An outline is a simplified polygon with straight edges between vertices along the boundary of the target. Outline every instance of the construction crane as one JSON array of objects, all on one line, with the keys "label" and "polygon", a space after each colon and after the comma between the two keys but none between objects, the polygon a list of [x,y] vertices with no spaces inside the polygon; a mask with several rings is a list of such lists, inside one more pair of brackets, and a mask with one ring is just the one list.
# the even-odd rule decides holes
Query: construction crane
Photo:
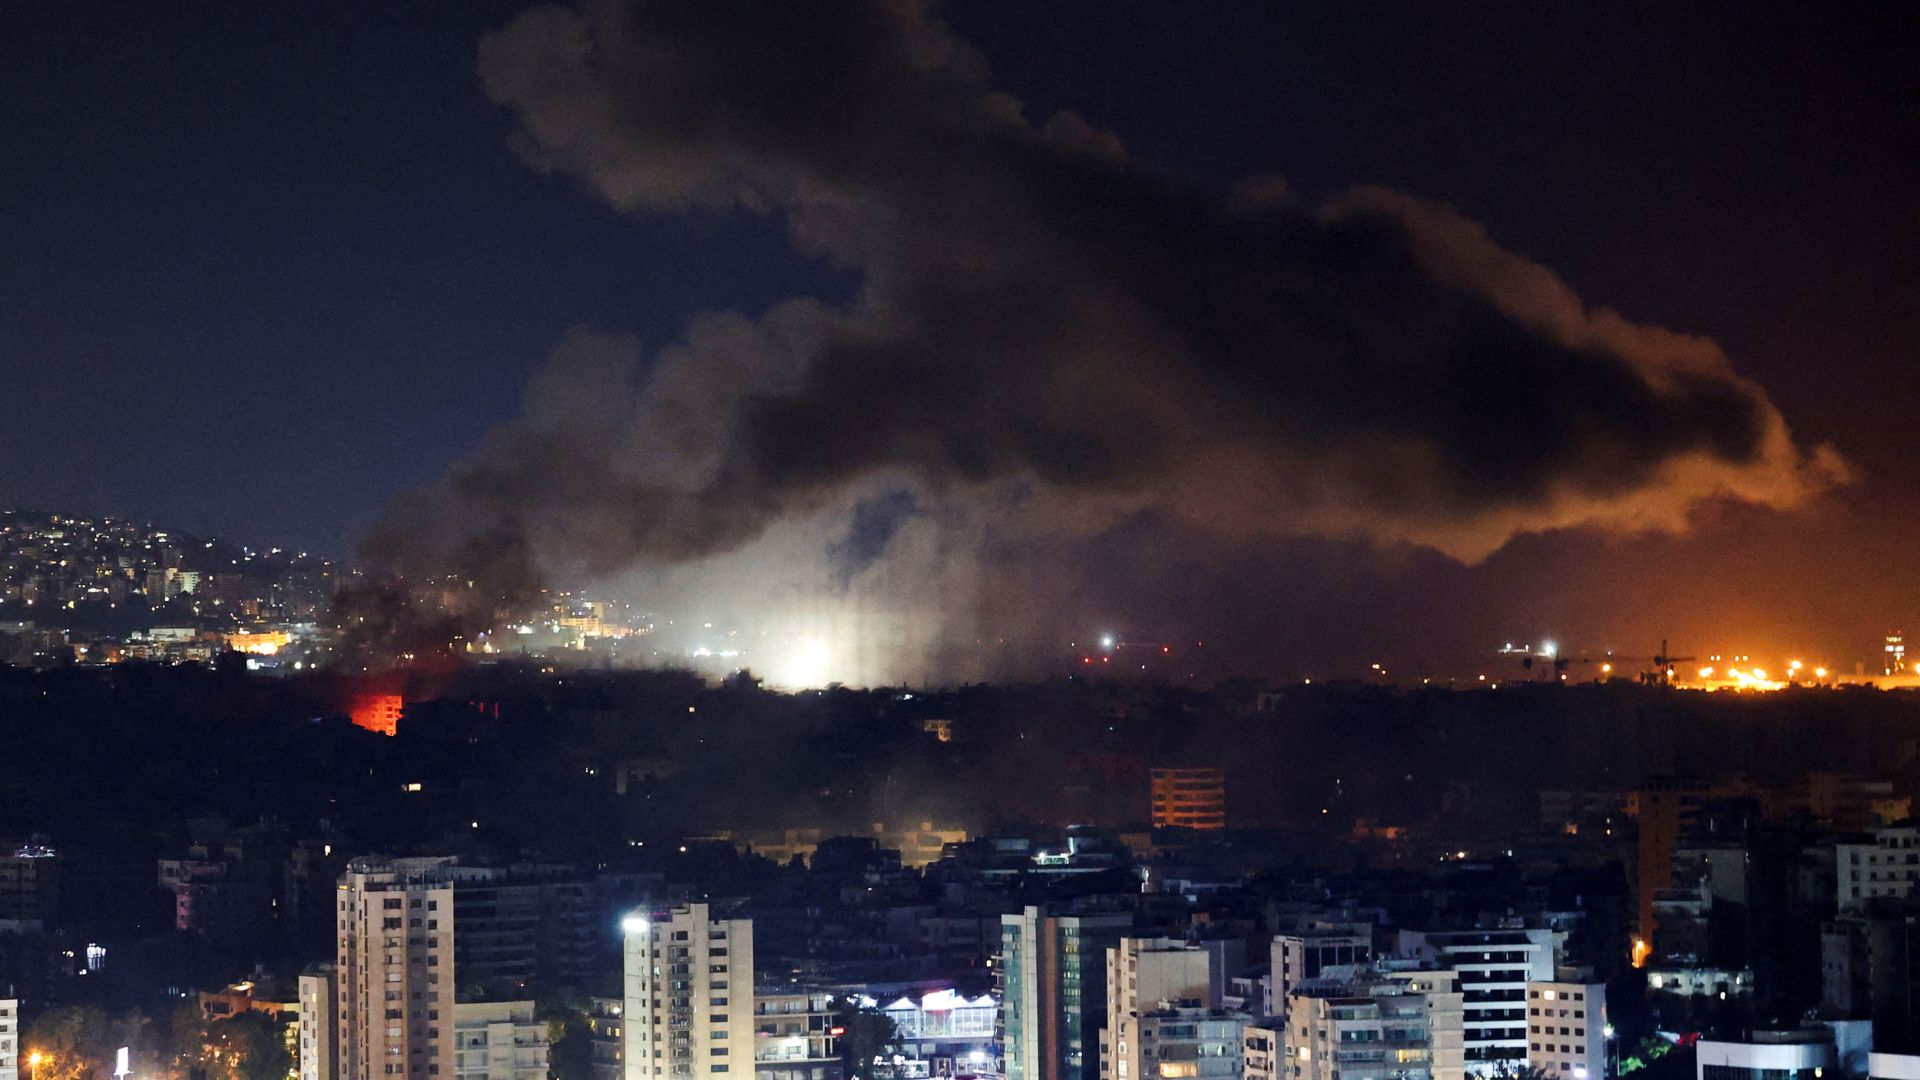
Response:
[{"label": "construction crane", "polygon": [[1659,652],[1651,658],[1653,670],[1649,672],[1643,672],[1640,677],[1642,682],[1652,685],[1670,685],[1677,664],[1694,662],[1697,658],[1693,656],[1672,656],[1667,639],[1663,638]]},{"label": "construction crane", "polygon": [[[1530,644],[1516,645],[1510,641],[1496,652],[1501,655],[1518,656],[1522,667],[1530,673],[1537,667],[1549,672],[1553,681],[1564,680],[1569,665],[1574,662],[1572,658],[1562,653],[1553,641],[1542,642],[1537,650]],[[1580,662],[1588,662],[1584,657]]]},{"label": "construction crane", "polygon": [[1659,651],[1651,657],[1621,656],[1608,651],[1596,659],[1585,654],[1570,657],[1552,641],[1543,642],[1537,649],[1531,645],[1508,643],[1496,651],[1499,655],[1518,656],[1523,668],[1530,672],[1539,669],[1549,671],[1553,681],[1563,681],[1571,664],[1599,664],[1602,674],[1612,674],[1616,664],[1627,663],[1650,664],[1652,669],[1642,672],[1638,677],[1641,682],[1652,685],[1667,685],[1671,680],[1675,665],[1696,660],[1691,656],[1671,656],[1667,640],[1663,639]]},{"label": "construction crane", "polygon": [[1530,646],[1513,646],[1510,641],[1501,653],[1521,656],[1521,666],[1530,671],[1537,665],[1550,665],[1556,679],[1567,675],[1568,663],[1599,663],[1601,672],[1610,675],[1619,663],[1635,663],[1646,666],[1639,679],[1649,686],[1669,686],[1677,666],[1700,658],[1687,655],[1673,655],[1665,638],[1661,638],[1661,649],[1652,655],[1620,655],[1616,653],[1602,653],[1597,662],[1583,654],[1578,657],[1568,657],[1549,641],[1536,650]]}]

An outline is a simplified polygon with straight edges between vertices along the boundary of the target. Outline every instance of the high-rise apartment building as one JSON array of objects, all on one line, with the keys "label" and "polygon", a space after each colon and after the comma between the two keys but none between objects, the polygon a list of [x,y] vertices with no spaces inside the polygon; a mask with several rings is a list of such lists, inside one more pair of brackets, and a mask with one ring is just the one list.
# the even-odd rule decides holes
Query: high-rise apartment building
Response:
[{"label": "high-rise apartment building", "polygon": [[1207,1009],[1217,1004],[1212,990],[1211,953],[1181,941],[1166,939],[1124,938],[1106,952],[1106,1021],[1101,1042],[1100,1076],[1105,1080],[1143,1080],[1146,1058],[1141,1029],[1141,1017],[1159,1010],[1178,1007]]},{"label": "high-rise apartment building", "polygon": [[1224,829],[1226,825],[1225,771],[1217,767],[1193,767],[1189,768],[1157,768],[1150,770],[1151,822],[1154,828],[1181,827],[1202,830]]},{"label": "high-rise apartment building", "polygon": [[665,1080],[727,1076],[750,1080],[754,1071],[755,1047],[753,938],[751,920],[718,917],[707,903],[694,903],[656,912],[630,914],[622,920],[624,975],[621,1055],[625,1080]]},{"label": "high-rise apartment building", "polygon": [[1099,1031],[1106,1018],[1106,952],[1132,929],[1131,915],[1048,916],[1043,908],[1029,906],[1020,914],[1003,916],[998,975],[1001,987],[1002,1050],[1007,1080],[1094,1080],[1099,1074]]},{"label": "high-rise apartment building", "polygon": [[1643,966],[1652,954],[1658,926],[1655,898],[1673,885],[1673,857],[1681,838],[1690,831],[1705,796],[1704,784],[1676,778],[1652,778],[1628,797],[1627,814],[1635,823],[1636,842],[1633,883],[1636,903],[1633,954],[1634,966]]},{"label": "high-rise apartment building", "polygon": [[1527,988],[1528,1065],[1552,1080],[1598,1080],[1607,1074],[1607,1015],[1605,983],[1585,980],[1530,982]]},{"label": "high-rise apartment building", "polygon": [[1373,958],[1372,925],[1364,922],[1316,925],[1294,933],[1276,935],[1271,941],[1267,1012],[1273,1015],[1284,1015],[1289,998],[1304,981],[1319,978],[1325,968],[1366,963]]},{"label": "high-rise apartment building", "polygon": [[1465,999],[1462,1018],[1465,1067],[1469,1073],[1484,1076],[1525,1065],[1527,1058],[1527,987],[1529,983],[1553,980],[1564,935],[1559,931],[1536,928],[1429,932],[1401,931],[1398,953],[1453,970]]},{"label": "high-rise apartment building", "polygon": [[0,1080],[17,1080],[21,1053],[20,1040],[19,1003],[15,998],[0,998]]},{"label": "high-rise apartment building", "polygon": [[1385,977],[1401,982],[1425,998],[1427,1004],[1430,1060],[1429,1064],[1432,1080],[1465,1080],[1464,1011],[1464,994],[1460,991],[1458,974],[1450,969],[1390,967],[1383,973]]},{"label": "high-rise apartment building", "polygon": [[1142,1075],[1164,1080],[1241,1080],[1244,1060],[1242,1046],[1247,1016],[1236,1012],[1197,1006],[1176,1006],[1151,1010],[1137,1017]]},{"label": "high-rise apartment building", "polygon": [[1332,996],[1311,996],[1328,988],[1295,994],[1287,1012],[1283,1058],[1287,1080],[1431,1080],[1430,1016],[1425,996],[1394,980],[1378,979],[1332,988]]},{"label": "high-rise apartment building", "polygon": [[457,987],[454,965],[454,891],[447,858],[379,860],[355,859],[339,882],[337,907],[336,1010],[338,1029],[338,1065],[340,1080],[455,1080],[453,1009]]},{"label": "high-rise apartment building", "polygon": [[339,1080],[339,1033],[336,1011],[338,996],[334,964],[312,964],[297,979],[298,1016],[297,1020],[296,1065],[299,1080]]}]

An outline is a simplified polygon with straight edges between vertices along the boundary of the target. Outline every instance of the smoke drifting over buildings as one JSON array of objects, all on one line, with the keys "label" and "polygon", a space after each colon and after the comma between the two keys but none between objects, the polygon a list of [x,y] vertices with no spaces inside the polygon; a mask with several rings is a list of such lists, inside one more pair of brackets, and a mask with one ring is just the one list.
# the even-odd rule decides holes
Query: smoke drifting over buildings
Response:
[{"label": "smoke drifting over buildings", "polygon": [[1848,475],[1831,448],[1797,446],[1778,410],[1711,343],[1590,309],[1550,271],[1496,245],[1478,224],[1413,196],[1366,188],[1311,206],[1264,177],[1223,195],[1179,186],[1128,156],[1119,138],[1068,112],[1034,120],[991,83],[986,63],[921,3],[838,0],[801,5],[669,0],[532,9],[480,44],[484,92],[518,119],[517,147],[532,167],[576,177],[594,195],[632,214],[742,211],[780,220],[798,249],[860,273],[859,296],[843,307],[800,298],[759,314],[707,314],[650,356],[635,339],[580,330],[558,346],[519,418],[439,484],[399,505],[368,546],[383,569],[474,577],[482,594],[513,598],[556,576],[607,578],[736,610],[784,609],[815,619],[887,620],[886,652],[851,679],[994,675],[977,661],[953,668],[942,643],[1036,634],[1126,599],[1100,594],[1076,553],[1143,527],[1238,546],[1308,536],[1481,559],[1518,534],[1558,528],[1679,529],[1703,499],[1794,507]]}]

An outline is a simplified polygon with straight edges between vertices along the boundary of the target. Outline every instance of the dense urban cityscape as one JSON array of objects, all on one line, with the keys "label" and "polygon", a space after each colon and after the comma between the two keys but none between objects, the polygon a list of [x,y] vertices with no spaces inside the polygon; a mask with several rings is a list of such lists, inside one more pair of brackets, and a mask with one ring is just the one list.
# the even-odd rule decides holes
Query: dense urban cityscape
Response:
[{"label": "dense urban cityscape", "polygon": [[453,1074],[480,1080],[624,1080],[750,1070],[763,1080],[1208,1077],[1436,1080],[1528,1073],[1565,1080],[1700,1068],[1899,1070],[1919,1046],[1913,913],[1920,873],[1920,696],[1865,684],[1706,691],[1652,678],[1570,679],[1548,661],[1495,687],[1394,686],[1375,679],[1225,682],[1206,689],[1072,672],[1031,685],[771,691],[754,679],[488,655],[456,666],[301,664],[326,653],[329,612],[302,587],[331,568],[266,552],[257,570],[202,571],[169,536],[103,522],[10,516],[8,596],[189,623],[192,632],[40,636],[0,674],[0,735],[18,763],[0,789],[0,984],[9,988],[6,1080],[86,1080],[126,1046],[132,1071],[264,1080]]},{"label": "dense urban cityscape", "polygon": [[1051,0],[515,0],[146,5],[78,1],[0,9],[0,1080],[1920,1080],[1920,662],[1905,639],[1920,611],[1913,343],[1920,338],[1920,41],[1888,5],[1380,5],[1331,0]]}]

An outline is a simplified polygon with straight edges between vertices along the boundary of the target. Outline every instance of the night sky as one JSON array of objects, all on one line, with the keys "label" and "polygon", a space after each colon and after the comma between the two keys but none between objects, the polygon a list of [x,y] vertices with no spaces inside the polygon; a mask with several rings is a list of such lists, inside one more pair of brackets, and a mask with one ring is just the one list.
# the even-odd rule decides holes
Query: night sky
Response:
[{"label": "night sky", "polygon": [[[1477,651],[1504,638],[1552,634],[1581,647],[1647,652],[1664,635],[1691,649],[1803,650],[1840,665],[1871,656],[1879,633],[1920,616],[1912,426],[1920,412],[1920,109],[1920,47],[1891,9],[1747,4],[1627,7],[1223,4],[1098,3],[948,4],[938,11],[1035,123],[1064,108],[1117,135],[1129,159],[1172,187],[1221,194],[1249,175],[1278,175],[1307,207],[1370,184],[1453,207],[1508,249],[1555,271],[1589,306],[1720,343],[1737,372],[1761,385],[1803,449],[1831,443],[1856,479],[1790,510],[1699,503],[1685,537],[1580,528],[1518,537],[1472,568],[1397,536],[1296,538],[1229,529],[1198,544],[1153,517],[1102,530],[1075,548],[1074,619],[1146,635],[1239,639],[1245,664],[1294,674],[1380,658],[1457,674]],[[101,4],[13,5],[0,19],[0,504],[132,516],[251,541],[349,554],[399,493],[433,482],[519,413],[530,382],[573,327],[633,335],[647,352],[676,341],[701,311],[760,312],[792,296],[848,304],[861,288],[858,265],[792,242],[778,217],[717,207],[621,212],[567,170],[538,172],[515,149],[516,116],[484,93],[476,61],[482,37],[505,28],[525,4],[197,5],[188,10]],[[897,490],[861,502],[832,551],[865,550],[876,507],[915,506]]]}]

